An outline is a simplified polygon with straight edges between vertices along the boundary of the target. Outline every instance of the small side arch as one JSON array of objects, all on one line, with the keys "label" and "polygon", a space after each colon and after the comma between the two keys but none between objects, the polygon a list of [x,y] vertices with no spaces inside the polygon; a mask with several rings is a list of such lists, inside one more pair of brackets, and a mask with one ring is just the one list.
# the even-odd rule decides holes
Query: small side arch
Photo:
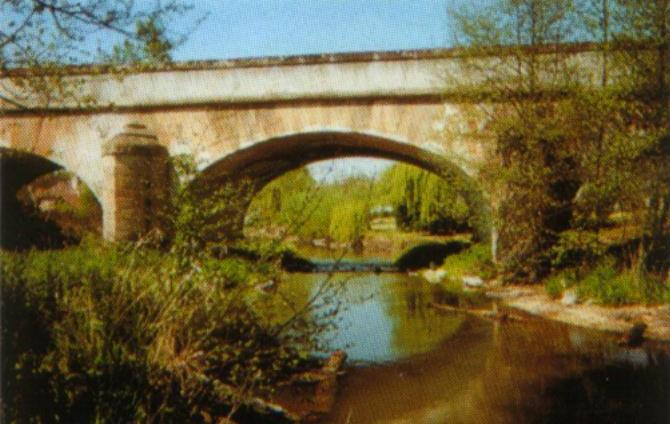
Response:
[{"label": "small side arch", "polygon": [[[71,228],[64,228],[62,224],[53,219],[45,219],[45,215],[55,216],[63,211],[58,197],[67,197],[66,191],[70,188],[65,183],[66,179],[76,178],[72,173],[57,175],[56,171],[68,171],[60,165],[42,156],[33,153],[7,148],[0,148],[0,248],[8,250],[22,250],[30,248],[58,248],[76,241],[77,236]],[[77,190],[80,185],[84,187],[88,196],[87,201],[94,205],[89,219],[93,222],[87,224],[91,232],[95,232],[95,219],[101,219],[100,206],[94,195],[82,181],[77,178],[77,186],[72,189]],[[25,201],[40,195],[55,197],[51,199],[43,199],[42,206],[44,210],[27,210]],[[41,190],[25,190],[29,185],[41,181]],[[47,181],[43,179],[50,175],[54,177]],[[64,182],[55,183],[59,179]]]}]

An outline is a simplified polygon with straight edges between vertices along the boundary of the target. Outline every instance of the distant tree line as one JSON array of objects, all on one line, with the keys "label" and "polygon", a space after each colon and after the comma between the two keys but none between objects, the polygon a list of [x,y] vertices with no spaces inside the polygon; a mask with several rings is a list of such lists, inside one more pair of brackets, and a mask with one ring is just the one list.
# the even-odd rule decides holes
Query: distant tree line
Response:
[{"label": "distant tree line", "polygon": [[249,211],[247,225],[258,228],[282,227],[291,234],[306,238],[329,238],[334,241],[354,243],[362,237],[368,228],[375,208],[390,206],[398,226],[407,231],[423,231],[435,234],[442,234],[471,230],[468,221],[470,213],[464,200],[451,185],[438,176],[410,165],[395,164],[376,178],[354,176],[331,183],[317,183],[306,168],[299,169],[277,179],[264,188],[256,197]]}]

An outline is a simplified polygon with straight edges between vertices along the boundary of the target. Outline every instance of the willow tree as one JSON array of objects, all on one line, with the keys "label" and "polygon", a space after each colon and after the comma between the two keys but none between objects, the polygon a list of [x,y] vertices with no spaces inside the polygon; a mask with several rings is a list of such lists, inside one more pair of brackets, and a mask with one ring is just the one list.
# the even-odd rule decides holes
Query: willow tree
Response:
[{"label": "willow tree", "polygon": [[379,202],[393,205],[399,225],[407,229],[426,231],[433,233],[445,233],[468,229],[469,225],[470,211],[468,206],[455,185],[437,175],[413,166],[404,164],[395,164],[383,173],[376,184],[376,196]]}]

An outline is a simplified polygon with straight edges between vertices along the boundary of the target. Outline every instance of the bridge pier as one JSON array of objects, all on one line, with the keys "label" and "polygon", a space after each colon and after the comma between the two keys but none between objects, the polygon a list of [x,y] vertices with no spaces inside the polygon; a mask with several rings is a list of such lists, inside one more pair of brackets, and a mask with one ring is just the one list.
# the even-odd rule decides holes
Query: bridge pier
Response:
[{"label": "bridge pier", "polygon": [[101,205],[103,212],[103,236],[106,241],[133,241],[141,239],[151,233],[163,233],[165,229],[163,212],[169,195],[169,170],[167,149],[158,143],[157,137],[144,126],[137,123],[130,123],[122,131],[103,145],[103,158],[102,162],[104,177]]}]

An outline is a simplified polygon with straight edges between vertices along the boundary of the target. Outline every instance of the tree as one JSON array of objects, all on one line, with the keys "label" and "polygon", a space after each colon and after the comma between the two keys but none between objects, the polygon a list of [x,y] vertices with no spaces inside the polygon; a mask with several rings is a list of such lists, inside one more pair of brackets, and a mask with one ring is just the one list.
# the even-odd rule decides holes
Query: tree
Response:
[{"label": "tree", "polygon": [[[64,77],[71,72],[68,66],[91,62],[105,66],[106,71],[119,71],[118,65],[141,64],[158,64],[170,61],[170,51],[185,39],[186,34],[178,34],[168,30],[168,23],[191,9],[191,5],[180,0],[157,1],[152,3],[125,0],[0,0],[0,107],[7,108],[45,107],[59,101],[67,100],[85,103],[91,100],[77,97],[78,80]],[[101,44],[94,45],[96,38]]]},{"label": "tree", "polygon": [[483,173],[491,191],[504,193],[498,201],[498,215],[500,222],[500,258],[507,278],[536,280],[548,272],[550,263],[547,253],[556,242],[559,234],[569,225],[572,199],[579,185],[572,176],[574,141],[569,132],[571,127],[562,111],[566,106],[561,96],[578,88],[580,76],[570,60],[570,52],[561,46],[576,36],[576,9],[573,0],[501,0],[484,9],[466,9],[454,13],[459,29],[456,39],[465,50],[465,72],[478,76],[481,89],[496,140],[496,155]]},{"label": "tree", "polygon": [[[497,209],[502,224],[501,245],[503,268],[511,279],[537,279],[551,270],[552,256],[563,240],[574,240],[567,230],[595,233],[595,239],[600,241],[599,232],[616,208],[640,230],[637,259],[643,270],[664,270],[668,268],[670,197],[670,114],[668,110],[670,57],[669,53],[670,3],[666,0],[643,2],[627,0],[568,0],[557,2],[541,0],[501,0],[483,12],[456,13],[460,28],[459,39],[469,55],[465,64],[482,79],[498,153],[484,173],[490,185],[504,193]],[[575,41],[588,41],[590,62],[575,66],[569,50]],[[620,243],[629,243],[622,234]]]},{"label": "tree", "polygon": [[623,92],[633,101],[629,102],[630,113],[631,141],[638,146],[635,157],[638,188],[645,198],[642,240],[640,246],[640,264],[647,269],[667,270],[670,251],[670,65],[670,0],[660,0],[640,2],[628,0],[618,0],[612,17],[616,30],[613,36],[618,44],[624,47],[620,51],[621,60],[618,65],[624,69],[622,83]]},{"label": "tree", "polygon": [[467,229],[471,212],[463,197],[459,193],[455,185],[437,175],[410,165],[402,164],[396,164],[384,172],[376,183],[377,197],[381,203],[393,205],[399,224],[408,229],[426,231],[433,233],[447,233]]}]

